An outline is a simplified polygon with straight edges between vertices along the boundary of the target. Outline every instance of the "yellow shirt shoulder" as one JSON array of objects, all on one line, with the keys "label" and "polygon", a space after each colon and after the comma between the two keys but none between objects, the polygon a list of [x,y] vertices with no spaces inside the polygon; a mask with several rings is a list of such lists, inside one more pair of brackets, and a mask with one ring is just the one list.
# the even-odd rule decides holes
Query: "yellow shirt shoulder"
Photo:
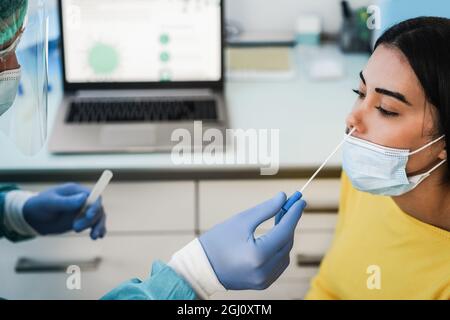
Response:
[{"label": "yellow shirt shoulder", "polygon": [[312,281],[307,299],[450,299],[450,232],[435,227],[422,222],[403,212],[390,197],[378,196],[360,192],[353,188],[348,178],[343,173],[339,213],[339,217],[332,245],[322,263],[318,274]]}]

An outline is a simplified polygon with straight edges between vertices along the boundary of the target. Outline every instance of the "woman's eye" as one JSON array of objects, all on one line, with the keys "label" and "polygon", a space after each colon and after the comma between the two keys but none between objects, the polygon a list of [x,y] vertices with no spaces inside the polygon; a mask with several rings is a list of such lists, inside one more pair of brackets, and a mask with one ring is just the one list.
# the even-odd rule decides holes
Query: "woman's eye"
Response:
[{"label": "woman's eye", "polygon": [[395,117],[400,115],[398,113],[389,111],[380,106],[379,106],[375,108],[379,111],[383,116],[391,117]]},{"label": "woman's eye", "polygon": [[[376,108],[383,116],[390,117],[395,117],[399,116],[399,114],[395,112],[389,111],[385,109],[381,106],[377,106]],[[366,94],[357,89],[353,89],[352,91],[357,94],[360,99],[364,99],[366,96]]]},{"label": "woman's eye", "polygon": [[365,94],[360,91],[356,89],[351,90],[358,95],[360,99],[361,97],[361,99],[365,98]]}]

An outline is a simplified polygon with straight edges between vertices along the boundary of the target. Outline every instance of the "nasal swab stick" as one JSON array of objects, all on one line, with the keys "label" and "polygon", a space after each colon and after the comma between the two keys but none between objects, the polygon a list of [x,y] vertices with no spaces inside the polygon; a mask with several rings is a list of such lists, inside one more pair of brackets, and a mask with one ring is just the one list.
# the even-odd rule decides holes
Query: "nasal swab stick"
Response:
[{"label": "nasal swab stick", "polygon": [[343,144],[348,138],[348,137],[352,135],[357,128],[353,128],[337,146],[333,151],[305,184],[301,189],[302,190],[296,192],[289,198],[281,209],[279,213],[277,214],[275,223],[277,224],[286,213],[297,201],[301,199],[304,191],[320,172],[328,162],[336,153],[340,149]]},{"label": "nasal swab stick", "polygon": [[311,177],[305,184],[300,191],[303,194],[304,191],[315,178],[320,172],[328,162],[336,153],[341,147],[343,144],[348,138],[356,129],[357,128],[353,128],[337,146],[334,150],[327,158],[322,164]]},{"label": "nasal swab stick", "polygon": [[110,182],[113,176],[113,173],[109,170],[105,170],[102,174],[101,176],[92,190],[79,214],[78,219],[81,218],[84,214],[87,208],[96,202],[100,197]]}]

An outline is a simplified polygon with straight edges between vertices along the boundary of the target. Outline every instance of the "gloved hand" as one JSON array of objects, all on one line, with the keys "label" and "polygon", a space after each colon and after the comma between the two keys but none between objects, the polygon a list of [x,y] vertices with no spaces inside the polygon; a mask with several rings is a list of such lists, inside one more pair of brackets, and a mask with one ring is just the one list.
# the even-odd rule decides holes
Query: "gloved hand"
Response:
[{"label": "gloved hand", "polygon": [[87,229],[91,228],[90,237],[94,240],[105,237],[106,229],[105,225],[106,221],[106,216],[100,199],[86,209],[84,216],[80,219],[75,220],[83,207],[90,193],[90,190],[80,185],[73,183],[68,183],[48,190],[30,198],[25,204],[23,210],[24,217],[28,224],[41,235],[59,234],[73,230],[77,232],[81,232]]},{"label": "gloved hand", "polygon": [[286,200],[286,195],[280,192],[274,198],[235,216],[202,235],[199,240],[219,280],[226,289],[233,290],[240,290],[253,289],[260,290],[268,288],[284,271],[288,266],[290,262],[289,254],[293,245],[295,229],[306,205],[306,201],[300,200],[293,205],[280,222],[264,235],[255,239],[254,232],[261,223],[275,216],[282,207]]}]

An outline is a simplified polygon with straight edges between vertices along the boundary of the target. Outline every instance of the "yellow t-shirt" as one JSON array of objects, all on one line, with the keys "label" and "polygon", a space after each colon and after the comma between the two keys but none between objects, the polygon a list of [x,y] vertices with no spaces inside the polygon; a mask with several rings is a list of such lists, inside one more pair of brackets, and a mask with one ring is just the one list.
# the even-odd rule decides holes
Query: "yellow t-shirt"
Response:
[{"label": "yellow t-shirt", "polygon": [[347,176],[343,174],[338,222],[332,246],[321,264],[319,272],[312,281],[311,288],[305,299],[450,299],[450,232],[422,222],[403,212],[390,197],[378,196],[360,192],[353,188]]}]

